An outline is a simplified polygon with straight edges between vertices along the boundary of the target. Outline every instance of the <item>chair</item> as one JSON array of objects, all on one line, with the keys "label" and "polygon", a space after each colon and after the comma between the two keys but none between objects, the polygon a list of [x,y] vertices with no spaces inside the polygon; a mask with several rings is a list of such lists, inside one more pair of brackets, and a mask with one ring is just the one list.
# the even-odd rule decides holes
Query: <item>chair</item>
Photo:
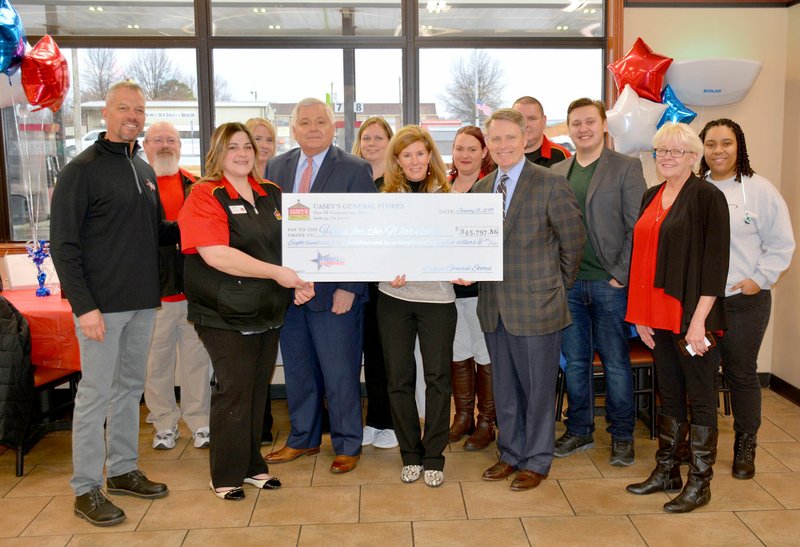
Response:
[{"label": "chair", "polygon": [[[640,418],[646,421],[650,430],[650,438],[655,439],[656,425],[656,385],[653,356],[651,350],[638,338],[630,338],[629,343],[629,353],[634,376],[634,395],[636,408]],[[559,367],[557,382],[556,421],[561,421],[564,407],[564,399],[566,392],[566,383],[564,371]],[[593,380],[604,378],[604,370],[599,355],[595,351],[593,363]],[[595,389],[595,397],[605,395],[604,390]]]},{"label": "chair", "polygon": [[[34,395],[33,406],[30,417],[24,428],[23,439],[19,446],[14,447],[16,454],[16,477],[24,476],[24,456],[47,432],[51,431],[71,428],[71,421],[50,421],[53,416],[59,415],[73,406],[77,390],[77,386],[81,376],[81,371],[38,366],[34,366]],[[59,390],[66,393],[67,400],[52,406],[51,401],[55,388],[67,383],[69,384],[67,390]]]}]

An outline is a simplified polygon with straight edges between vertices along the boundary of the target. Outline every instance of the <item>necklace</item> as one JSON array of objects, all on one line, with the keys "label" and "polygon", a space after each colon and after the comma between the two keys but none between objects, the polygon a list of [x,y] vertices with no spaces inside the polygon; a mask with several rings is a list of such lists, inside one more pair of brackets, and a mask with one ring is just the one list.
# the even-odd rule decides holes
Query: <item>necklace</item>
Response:
[{"label": "necklace", "polygon": [[657,204],[657,208],[656,212],[655,223],[657,223],[663,218],[665,214],[669,211],[670,207],[667,207],[665,210],[662,205],[662,202],[659,195],[659,198]]}]

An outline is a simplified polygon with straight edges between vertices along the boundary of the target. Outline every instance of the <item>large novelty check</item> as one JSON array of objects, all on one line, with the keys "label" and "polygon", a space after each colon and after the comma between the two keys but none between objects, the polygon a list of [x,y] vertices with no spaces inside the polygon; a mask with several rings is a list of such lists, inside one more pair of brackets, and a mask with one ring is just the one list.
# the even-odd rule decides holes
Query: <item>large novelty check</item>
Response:
[{"label": "large novelty check", "polygon": [[502,200],[499,194],[471,194],[449,193],[421,194],[399,193],[359,194],[312,193],[308,194],[284,194],[282,207],[283,265],[293,268],[306,281],[388,281],[404,273],[407,280],[449,281],[459,278],[476,281],[485,280],[502,280]]}]

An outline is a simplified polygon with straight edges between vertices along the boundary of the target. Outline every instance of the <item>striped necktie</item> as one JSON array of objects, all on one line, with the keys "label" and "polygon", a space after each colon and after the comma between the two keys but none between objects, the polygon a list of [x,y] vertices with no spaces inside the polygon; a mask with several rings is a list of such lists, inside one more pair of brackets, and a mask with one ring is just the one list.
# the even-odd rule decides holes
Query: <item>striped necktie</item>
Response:
[{"label": "striped necktie", "polygon": [[504,174],[500,178],[497,187],[496,192],[501,194],[503,199],[503,221],[506,217],[506,210],[507,188],[506,183],[509,179],[508,175]]}]

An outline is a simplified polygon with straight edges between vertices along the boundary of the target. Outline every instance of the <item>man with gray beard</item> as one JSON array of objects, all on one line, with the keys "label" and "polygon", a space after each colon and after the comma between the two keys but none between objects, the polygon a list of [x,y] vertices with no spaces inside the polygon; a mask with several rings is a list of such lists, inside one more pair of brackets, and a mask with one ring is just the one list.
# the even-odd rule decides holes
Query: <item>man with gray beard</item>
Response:
[{"label": "man with gray beard", "polygon": [[[178,245],[159,246],[159,270],[161,285],[161,306],[156,313],[155,327],[149,354],[145,387],[145,398],[156,432],[152,445],[154,449],[173,449],[179,436],[178,422],[182,416],[192,433],[195,448],[207,448],[210,442],[209,427],[210,381],[209,357],[192,324],[187,321],[187,302],[183,292],[183,256]],[[160,197],[166,219],[175,221],[191,185],[195,180],[194,176],[179,167],[181,143],[177,130],[169,122],[156,122],[146,131],[143,147],[148,161],[156,173]],[[180,361],[181,409],[177,405],[175,395],[175,368]]]}]

